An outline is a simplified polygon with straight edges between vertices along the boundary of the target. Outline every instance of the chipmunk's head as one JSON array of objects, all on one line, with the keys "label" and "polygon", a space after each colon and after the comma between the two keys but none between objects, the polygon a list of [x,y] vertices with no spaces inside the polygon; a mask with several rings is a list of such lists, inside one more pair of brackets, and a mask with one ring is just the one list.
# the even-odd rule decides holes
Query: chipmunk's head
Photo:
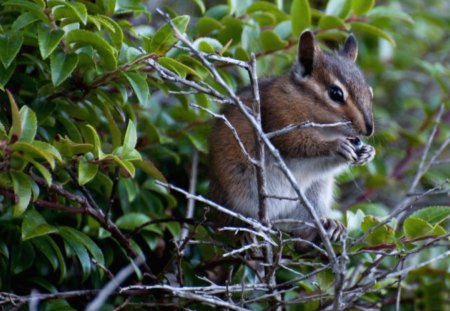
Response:
[{"label": "chipmunk's head", "polygon": [[348,122],[349,125],[326,130],[327,134],[342,136],[372,136],[374,129],[374,124],[372,110],[372,103],[373,94],[363,75],[355,63],[358,52],[357,41],[353,35],[349,35],[340,51],[332,53],[323,51],[316,42],[314,35],[311,31],[307,30],[300,35],[298,50],[298,59],[292,70],[292,79],[301,91],[302,95],[309,97],[309,102],[314,107],[308,107],[314,110],[317,119],[310,121],[323,122]]}]

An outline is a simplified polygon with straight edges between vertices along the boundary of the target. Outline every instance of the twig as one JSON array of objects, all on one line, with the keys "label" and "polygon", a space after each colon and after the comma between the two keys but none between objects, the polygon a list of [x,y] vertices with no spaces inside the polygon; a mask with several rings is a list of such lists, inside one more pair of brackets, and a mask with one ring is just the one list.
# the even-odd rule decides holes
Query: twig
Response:
[{"label": "twig", "polygon": [[[195,196],[198,173],[198,151],[194,149],[192,156],[192,160],[191,165],[189,191],[189,192]],[[186,218],[189,219],[193,218],[194,213],[195,199],[193,198],[189,198],[188,201],[186,212]],[[187,237],[189,228],[186,222],[183,226],[180,236],[180,240],[184,240]]]},{"label": "twig", "polygon": [[434,262],[442,259],[446,257],[450,256],[450,250],[447,250],[447,251],[441,254],[426,261],[408,267],[400,270],[399,271],[390,273],[386,275],[386,278],[394,278],[399,276],[403,276],[410,272],[410,271],[419,269],[420,268],[428,265]]},{"label": "twig", "polygon": [[269,243],[274,246],[278,246],[276,245],[278,244],[271,239],[269,239],[267,235],[261,232],[249,229],[250,228],[242,227],[237,227],[225,226],[227,227],[219,228],[218,231],[231,231],[235,233],[236,234],[240,232],[246,232],[260,237],[265,241],[268,243]]},{"label": "twig", "polygon": [[236,213],[212,201],[207,199],[200,195],[193,195],[186,191],[180,188],[173,185],[164,183],[160,181],[154,181],[158,184],[162,186],[178,192],[183,194],[187,198],[193,197],[198,201],[206,204],[218,210],[219,211],[231,216],[249,225],[258,230],[269,233],[276,233],[273,229],[266,227],[257,221],[246,217],[238,213]]},{"label": "twig", "polygon": [[88,311],[94,311],[99,310],[101,306],[103,306],[105,302],[108,298],[120,285],[126,278],[134,272],[135,266],[138,266],[145,262],[145,259],[142,257],[138,257],[124,268],[120,270],[118,274],[105,285],[97,295],[94,300],[91,301],[87,306],[85,310]]},{"label": "twig", "polygon": [[218,119],[222,120],[226,126],[230,129],[235,139],[244,155],[249,161],[251,163],[255,165],[258,161],[252,157],[248,152],[245,147],[236,130],[232,124],[230,122],[223,114],[219,114],[215,113],[211,110],[201,106],[194,104],[191,103],[190,106],[195,108],[200,109],[206,112],[215,118]]},{"label": "twig", "polygon": [[[395,311],[401,311],[400,307],[401,297],[401,283],[404,277],[403,276],[399,276],[398,278],[397,285],[397,291],[396,298]],[[402,260],[400,264],[400,268],[403,269],[403,267],[404,261]]]},{"label": "twig", "polygon": [[425,145],[419,165],[415,176],[412,182],[408,191],[408,192],[412,192],[415,188],[426,170],[426,167],[424,170],[425,163],[429,150],[434,139],[436,135],[438,127],[442,117],[444,110],[444,106],[442,103],[435,118],[433,129]]},{"label": "twig", "polygon": [[267,133],[266,134],[267,137],[271,139],[272,138],[285,134],[289,133],[296,130],[308,128],[318,128],[337,127],[344,126],[349,124],[352,122],[345,122],[323,123],[318,123],[310,121],[306,121],[299,124],[291,124],[281,129]]}]

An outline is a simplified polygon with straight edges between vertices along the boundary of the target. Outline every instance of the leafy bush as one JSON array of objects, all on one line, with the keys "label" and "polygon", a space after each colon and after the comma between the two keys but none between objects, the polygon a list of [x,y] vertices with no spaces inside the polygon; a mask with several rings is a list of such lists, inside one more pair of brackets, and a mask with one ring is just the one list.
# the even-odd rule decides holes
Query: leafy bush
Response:
[{"label": "leafy bush", "polygon": [[[200,0],[168,3],[161,15],[148,3],[132,0],[111,1],[11,0],[0,2],[0,100],[2,109],[0,123],[0,306],[36,309],[38,302],[42,310],[91,308],[137,307],[175,307],[198,308],[213,305],[232,309],[282,307],[298,311],[320,308],[366,308],[445,309],[449,298],[448,187],[450,130],[448,49],[449,5],[441,2],[385,1],[383,6],[367,0],[332,0],[315,4],[306,0],[280,1],[229,1],[224,5]],[[371,142],[377,149],[377,158],[366,167],[356,168],[340,177],[339,210],[350,231],[345,245],[337,245],[337,261],[295,253],[287,237],[258,230],[258,245],[268,249],[264,260],[273,266],[261,272],[246,257],[245,250],[212,232],[206,223],[204,205],[219,208],[203,198],[207,195],[206,139],[211,117],[225,104],[235,104],[235,92],[250,81],[248,70],[254,53],[259,76],[285,73],[295,58],[298,35],[306,28],[312,28],[323,45],[338,46],[350,31],[356,33],[360,46],[359,62],[374,89],[378,130]],[[188,212],[195,205],[194,217]],[[210,283],[221,280],[227,285]]]}]

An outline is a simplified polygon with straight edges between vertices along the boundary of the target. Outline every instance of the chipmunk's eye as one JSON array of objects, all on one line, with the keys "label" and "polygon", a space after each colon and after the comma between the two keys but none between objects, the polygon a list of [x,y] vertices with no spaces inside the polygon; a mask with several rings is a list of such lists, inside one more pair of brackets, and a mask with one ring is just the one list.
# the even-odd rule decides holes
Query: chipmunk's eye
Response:
[{"label": "chipmunk's eye", "polygon": [[331,85],[328,89],[328,94],[331,99],[336,102],[343,104],[344,102],[344,94],[341,88],[336,85]]}]

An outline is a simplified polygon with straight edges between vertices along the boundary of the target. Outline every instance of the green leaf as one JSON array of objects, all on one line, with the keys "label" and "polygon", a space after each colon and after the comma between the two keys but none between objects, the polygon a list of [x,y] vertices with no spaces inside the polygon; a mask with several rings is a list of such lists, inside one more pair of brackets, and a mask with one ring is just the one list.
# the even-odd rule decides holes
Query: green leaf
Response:
[{"label": "green leaf", "polygon": [[238,1],[240,0],[227,0],[228,6],[228,13],[229,15],[233,15],[236,11],[238,7]]},{"label": "green leaf", "polygon": [[71,306],[66,300],[62,299],[52,299],[50,300],[44,301],[42,304],[42,310],[49,311],[76,311],[76,309],[72,307]]},{"label": "green leaf", "polygon": [[364,32],[375,36],[380,37],[388,41],[391,45],[395,47],[396,44],[394,39],[388,34],[382,30],[374,26],[364,23],[356,22],[354,22],[350,24],[352,29],[355,30]]},{"label": "green leaf", "polygon": [[21,134],[22,127],[21,126],[21,122],[20,113],[18,107],[14,98],[12,94],[7,90],[8,97],[10,102],[11,116],[12,122],[11,127],[9,133],[9,137],[10,141],[15,141],[20,138]]},{"label": "green leaf", "polygon": [[179,237],[181,232],[181,227],[180,223],[174,222],[170,222],[168,223],[167,224],[167,228],[173,237]]},{"label": "green leaf", "polygon": [[[184,77],[187,73],[193,75],[199,78],[201,78],[201,76],[194,70],[190,67],[172,58],[168,57],[161,57],[158,59],[158,63],[169,69],[178,73],[180,72],[184,73]],[[216,42],[220,45],[218,41]],[[206,38],[201,38],[204,39]]]},{"label": "green leaf", "polygon": [[367,13],[367,16],[373,19],[381,18],[396,19],[404,21],[410,24],[414,24],[414,20],[411,17],[411,16],[404,12],[392,7],[381,6],[377,6]]},{"label": "green leaf", "polygon": [[185,134],[189,140],[196,148],[198,150],[204,153],[206,153],[208,152],[207,141],[205,137],[201,135],[199,135],[195,133],[186,132]]},{"label": "green leaf", "polygon": [[78,64],[79,59],[77,54],[65,54],[59,51],[52,54],[50,58],[51,76],[52,82],[54,86],[58,86],[68,78],[72,73]]},{"label": "green leaf", "polygon": [[41,24],[38,28],[38,40],[39,48],[42,58],[45,59],[52,53],[61,41],[65,34],[63,30],[59,29],[52,31],[47,25]]},{"label": "green leaf", "polygon": [[[97,159],[103,159],[105,156],[102,150],[101,145],[100,139],[97,133],[97,132],[93,126],[89,124],[88,124],[84,127],[88,130],[86,133],[82,133],[84,134],[84,139],[85,139],[87,143],[91,143],[94,147],[94,152]],[[88,137],[87,134],[91,134]]]},{"label": "green leaf", "polygon": [[[49,242],[47,238],[49,236],[43,236],[41,237],[35,237],[31,242],[47,259],[51,265],[54,271],[58,268],[58,258],[52,246]],[[24,225],[22,223],[22,229]],[[22,235],[23,237],[23,233],[22,231]]]},{"label": "green leaf", "polygon": [[0,59],[4,67],[8,68],[16,57],[23,43],[23,37],[21,31],[16,33],[8,33],[0,34]]},{"label": "green leaf", "polygon": [[264,51],[271,51],[280,49],[284,48],[287,44],[287,42],[283,40],[279,37],[277,33],[276,33],[272,30],[265,30],[260,34],[261,45]]},{"label": "green leaf", "polygon": [[[394,239],[394,230],[390,226],[386,225],[382,225],[370,234],[369,234],[367,238],[368,245],[378,245],[387,243],[391,243]],[[381,222],[373,216],[366,216],[361,224],[361,228],[363,232],[367,232],[371,228],[379,224]]]},{"label": "green leaf", "polygon": [[13,186],[14,192],[16,196],[16,203],[13,210],[13,216],[20,216],[27,208],[31,200],[32,190],[32,182],[30,177],[22,172],[11,172],[11,178],[13,182]]},{"label": "green leaf", "polygon": [[79,2],[71,2],[60,0],[51,0],[47,2],[50,7],[61,6],[65,7],[69,13],[69,15],[64,16],[65,18],[70,17],[74,18],[79,21],[84,25],[86,25],[88,16],[86,7],[83,3]]},{"label": "green leaf", "polygon": [[[255,20],[259,25],[261,27],[266,27],[275,26],[277,23],[276,15],[271,12],[256,12],[251,14],[251,18]],[[248,25],[252,24],[251,20]]]},{"label": "green leaf", "polygon": [[69,246],[73,251],[77,257],[80,263],[82,270],[82,281],[86,280],[89,275],[91,271],[91,261],[89,257],[89,254],[86,248],[74,235],[71,231],[75,229],[69,230],[72,228],[66,229],[69,227],[63,227],[59,229],[59,233],[64,240],[67,246]]},{"label": "green leaf", "polygon": [[123,157],[126,157],[126,155],[135,149],[137,142],[137,132],[136,127],[133,121],[129,120],[123,143]]},{"label": "green leaf", "polygon": [[27,241],[20,243],[16,244],[12,249],[11,256],[11,268],[12,274],[18,274],[30,268],[34,264],[35,254],[34,249],[29,241]]},{"label": "green leaf", "polygon": [[82,232],[72,228],[64,226],[59,229],[60,233],[62,233],[66,236],[70,236],[75,240],[83,245],[88,250],[92,257],[96,259],[96,261],[102,265],[104,265],[105,264],[103,252],[101,250],[97,245],[89,236]]},{"label": "green leaf", "polygon": [[228,6],[224,4],[218,4],[220,5],[216,5],[210,8],[206,11],[205,16],[207,16],[220,20],[226,16],[227,14],[228,16]]},{"label": "green leaf", "polygon": [[[58,245],[54,241],[51,236],[45,235],[47,236],[42,236],[31,240],[32,244],[34,244],[47,258],[55,270],[59,265],[60,274],[59,283],[66,277],[66,266],[64,257]],[[57,260],[57,262],[54,261]]]},{"label": "green leaf", "polygon": [[79,161],[78,166],[78,182],[80,186],[82,186],[88,183],[97,175],[98,169],[99,168],[97,164],[90,163],[85,157],[81,157]]},{"label": "green leaf", "polygon": [[363,211],[359,210],[358,210],[354,213],[351,211],[347,211],[346,216],[346,221],[347,219],[346,225],[349,236],[354,237],[356,237],[362,233],[361,227],[361,223],[363,222],[365,215]]},{"label": "green leaf", "polygon": [[310,6],[308,0],[293,0],[290,11],[291,16],[292,32],[294,36],[299,36],[301,32],[311,26],[311,11]]},{"label": "green leaf", "polygon": [[204,0],[193,0],[194,2],[198,7],[199,8],[202,15],[205,13],[205,5],[203,1]]},{"label": "green leaf", "polygon": [[48,169],[44,166],[38,162],[31,158],[24,157],[29,161],[29,162],[33,164],[33,165],[39,172],[45,180],[48,186],[50,186],[52,183],[52,176]]},{"label": "green leaf", "polygon": [[85,30],[76,29],[69,32],[67,36],[67,42],[71,44],[74,43],[78,44],[82,46],[90,46],[94,48],[98,53],[100,57],[100,62],[104,66],[106,70],[112,70],[117,67],[117,63],[116,52],[112,46],[103,38],[96,33]]},{"label": "green leaf", "polygon": [[48,22],[48,18],[43,12],[45,7],[46,6],[41,4],[41,5],[34,3],[30,1],[18,0],[8,0],[10,1],[3,2],[3,6],[11,6],[20,8],[24,10],[24,11],[28,11],[41,20],[45,22]]},{"label": "green leaf", "polygon": [[248,7],[246,11],[247,13],[251,13],[261,11],[275,11],[273,12],[279,11],[278,7],[274,4],[269,2],[263,1],[257,1],[248,6]]},{"label": "green leaf", "polygon": [[325,15],[320,18],[319,23],[319,27],[321,30],[332,29],[348,29],[348,27],[343,20],[338,17],[331,15]]},{"label": "green leaf", "polygon": [[119,147],[117,151],[117,153],[112,153],[118,155],[122,155],[122,159],[128,161],[132,162],[137,161],[141,161],[142,159],[142,157],[140,153],[136,149],[132,149],[132,150],[126,153],[123,153],[123,150],[118,150],[122,147]]},{"label": "green leaf", "polygon": [[13,23],[11,26],[11,30],[14,32],[16,32],[25,27],[39,20],[36,16],[31,13],[27,12],[21,14]]},{"label": "green leaf", "polygon": [[202,52],[214,54],[212,53],[219,53],[223,50],[223,46],[217,39],[206,37],[203,37],[196,39],[193,44],[193,46],[197,49]]},{"label": "green leaf", "polygon": [[45,143],[38,141],[34,141],[31,143],[19,141],[11,145],[11,150],[15,152],[18,152],[23,153],[27,156],[34,158],[36,157],[45,159],[50,165],[54,170],[55,165],[55,161],[54,157],[51,153],[44,149],[40,148],[40,144],[45,144]]},{"label": "green leaf", "polygon": [[[124,215],[120,217],[116,220],[116,224],[120,229],[127,230],[133,230],[137,228],[150,221],[151,219],[150,217],[142,213],[132,212]],[[148,225],[141,229],[154,232],[161,234],[161,230],[156,227],[158,226],[152,225]]]},{"label": "green leaf", "polygon": [[237,60],[248,61],[246,62],[250,61],[250,56],[246,50],[241,47],[237,47],[235,51],[234,58],[239,59]]},{"label": "green leaf", "polygon": [[89,152],[94,152],[94,148],[93,144],[78,143],[74,142],[68,138],[59,136],[57,141],[54,141],[53,143],[60,153],[66,157],[71,157],[78,154],[83,154]]},{"label": "green leaf", "polygon": [[102,0],[101,2],[102,6],[108,15],[112,16],[115,12],[116,7],[117,3],[117,1],[115,0]]},{"label": "green leaf", "polygon": [[37,130],[37,119],[35,114],[33,110],[32,110],[26,106],[23,106],[20,110],[19,115],[20,113],[21,125],[21,132],[20,141],[28,142],[32,142],[34,140]]},{"label": "green leaf", "polygon": [[[165,24],[156,32],[151,41],[150,46],[150,51],[159,55],[163,55],[179,40],[173,33],[172,29],[169,24]],[[181,33],[185,32],[190,19],[189,15],[176,16],[172,21],[175,26]]]},{"label": "green leaf", "polygon": [[115,161],[119,166],[125,170],[127,176],[134,177],[135,175],[135,168],[134,164],[129,161],[124,159],[120,159],[118,156],[114,155],[113,157],[114,163]]},{"label": "green leaf", "polygon": [[97,21],[98,21],[107,29],[113,43],[117,48],[120,48],[122,44],[123,40],[123,34],[122,27],[114,20],[108,16],[102,15],[97,15],[96,17]]},{"label": "green leaf", "polygon": [[8,136],[7,134],[4,126],[3,123],[2,124],[0,120],[0,140],[6,140]]},{"label": "green leaf", "polygon": [[426,221],[420,218],[410,216],[404,221],[403,226],[404,232],[407,237],[412,239],[417,238],[418,238],[431,234],[433,230],[434,229],[432,225]]},{"label": "green leaf", "polygon": [[421,219],[433,225],[438,224],[446,220],[450,217],[450,206],[432,206],[424,208],[423,208],[417,211],[410,215],[410,217],[420,218]]},{"label": "green leaf", "polygon": [[12,75],[15,71],[16,67],[16,62],[15,62],[7,68],[4,68],[3,64],[1,62],[0,65],[0,90],[5,91],[5,87]]},{"label": "green leaf", "polygon": [[375,3],[375,0],[352,0],[352,10],[354,14],[359,15],[363,15],[372,9]]},{"label": "green leaf", "polygon": [[134,162],[135,166],[137,167],[153,178],[159,180],[163,182],[167,182],[166,178],[165,177],[161,172],[154,164],[154,163],[149,160],[140,160],[142,161],[138,161]]},{"label": "green leaf", "polygon": [[351,4],[352,0],[329,0],[326,7],[325,12],[325,14],[330,15],[335,15],[341,18],[344,18],[348,16],[351,10]]},{"label": "green leaf", "polygon": [[23,241],[34,238],[47,235],[58,231],[54,226],[49,225],[41,214],[35,210],[31,209],[26,212],[23,219],[22,226],[21,235]]},{"label": "green leaf", "polygon": [[147,103],[149,95],[150,94],[146,76],[144,73],[132,72],[131,72],[124,73],[125,78],[126,77],[134,91],[141,105],[145,105]]},{"label": "green leaf", "polygon": [[52,145],[48,143],[41,141],[34,140],[31,144],[42,151],[52,155],[52,157],[59,161],[59,162],[63,162],[62,158],[58,150]]},{"label": "green leaf", "polygon": [[207,16],[203,16],[205,17],[200,18],[197,23],[196,26],[197,33],[198,33],[203,36],[215,30],[221,29],[223,26],[219,21],[213,18]]},{"label": "green leaf", "polygon": [[108,127],[111,135],[112,143],[113,148],[116,148],[120,146],[122,142],[122,133],[117,124],[111,112],[109,105],[108,97],[104,97],[104,95],[99,92],[98,93],[99,100],[102,102],[102,109],[103,113],[107,120]]}]

